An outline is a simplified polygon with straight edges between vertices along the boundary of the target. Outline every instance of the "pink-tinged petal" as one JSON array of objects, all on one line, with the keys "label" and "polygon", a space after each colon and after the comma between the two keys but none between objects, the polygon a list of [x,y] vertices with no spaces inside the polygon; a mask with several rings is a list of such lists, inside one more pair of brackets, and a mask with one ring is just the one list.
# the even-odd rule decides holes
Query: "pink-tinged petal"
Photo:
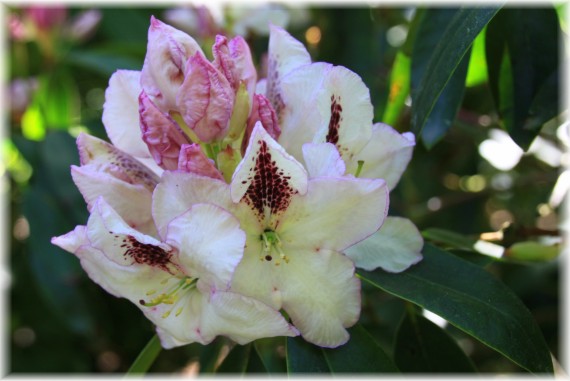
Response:
[{"label": "pink-tinged petal", "polygon": [[294,198],[282,218],[282,223],[277,229],[282,241],[295,248],[304,248],[327,249],[340,251],[366,238],[377,231],[381,226],[387,214],[389,200],[387,186],[383,180],[377,179],[331,178],[322,177],[310,180],[306,196]]},{"label": "pink-tinged petal", "polygon": [[139,115],[138,98],[142,89],[140,85],[140,72],[136,71],[118,70],[111,77],[109,81],[109,85],[105,93],[105,102],[103,108],[102,120],[110,140],[116,147],[136,157],[151,157],[147,147],[142,139],[142,134],[139,125]]},{"label": "pink-tinged petal", "polygon": [[332,66],[321,62],[301,67],[284,78],[282,82],[283,98],[287,107],[280,124],[283,132],[279,141],[290,152],[295,156],[300,150],[303,143],[312,142],[328,142],[335,145],[345,161],[351,160],[365,145],[370,139],[372,131],[373,107],[370,100],[369,90],[357,74],[341,66]]},{"label": "pink-tinged petal", "polygon": [[155,236],[157,234],[152,217],[151,211],[152,199],[152,192],[140,184],[132,184],[114,176],[90,164],[81,167],[71,166],[71,174],[74,182],[83,196],[90,210],[99,197],[103,197],[109,205],[113,207],[126,222],[130,226],[146,234]]},{"label": "pink-tinged petal", "polygon": [[415,142],[414,134],[408,132],[401,134],[388,125],[380,123],[376,123],[373,127],[372,137],[367,145],[357,154],[353,160],[347,162],[348,172],[353,174],[356,170],[357,164],[357,160],[362,160],[364,164],[361,172],[360,177],[375,178],[383,178],[387,183],[390,190],[395,187],[411,159]]},{"label": "pink-tinged petal", "polygon": [[188,60],[186,77],[180,88],[176,101],[180,112],[185,122],[196,134],[202,142],[208,143],[215,140],[220,140],[227,134],[235,96],[230,84],[223,74],[219,71],[198,52]]},{"label": "pink-tinged petal", "polygon": [[178,159],[182,145],[189,143],[189,139],[185,136],[176,122],[167,114],[160,111],[143,90],[139,97],[139,105],[140,125],[142,133],[142,137],[155,161],[160,166],[165,169],[170,170],[178,169]]},{"label": "pink-tinged petal", "polygon": [[129,154],[118,149],[112,145],[100,139],[87,134],[81,133],[77,139],[77,143],[80,159],[80,163],[83,165],[91,164],[102,171],[106,172],[130,184],[141,184],[147,189],[152,192],[159,179],[155,174]]},{"label": "pink-tinged petal", "polygon": [[267,80],[266,79],[262,79],[258,81],[255,90],[255,94],[260,94],[265,95],[266,93]]},{"label": "pink-tinged petal", "polygon": [[282,97],[281,81],[283,77],[293,70],[303,65],[311,63],[311,58],[308,52],[303,45],[283,29],[271,24],[268,52],[268,69],[266,91],[267,96],[281,121],[281,115],[285,107],[284,101]]},{"label": "pink-tinged petal", "polygon": [[190,209],[169,223],[167,229],[165,242],[171,246],[179,248],[178,261],[184,273],[222,291],[227,290],[235,269],[242,257],[246,238],[245,234],[240,228],[239,221],[229,212],[217,206],[210,204],[194,204]]},{"label": "pink-tinged petal", "polygon": [[305,194],[307,190],[308,176],[303,166],[285,151],[268,133],[259,122],[255,126],[246,152],[242,161],[236,169],[230,187],[232,200],[236,203],[241,202],[249,207],[257,216],[260,222],[269,223],[287,210],[293,196]]},{"label": "pink-tinged petal", "polygon": [[213,339],[216,335],[224,335],[239,344],[243,345],[257,339],[261,338],[283,336],[293,337],[298,335],[298,331],[287,323],[279,311],[271,308],[255,299],[231,292],[216,292],[209,295],[209,300],[204,302],[202,319],[203,323],[201,333],[204,337]]},{"label": "pink-tinged petal", "polygon": [[259,94],[255,94],[253,98],[253,106],[247,122],[247,126],[244,137],[242,141],[242,153],[246,152],[247,145],[254,127],[257,122],[261,122],[262,125],[272,138],[276,140],[278,139],[281,132],[275,111],[267,98]]},{"label": "pink-tinged petal", "polygon": [[259,236],[259,229],[263,230],[255,214],[251,212],[249,206],[244,204],[234,204],[230,197],[230,186],[223,181],[190,173],[165,171],[162,178],[153,195],[153,215],[155,223],[161,237],[165,237],[166,229],[168,223],[189,209],[195,204],[204,203],[214,204],[234,214],[241,223],[241,228],[248,234],[253,234]]},{"label": "pink-tinged petal", "polygon": [[101,251],[111,260],[118,264],[125,266],[137,264],[159,268],[164,271],[172,271],[173,267],[172,257],[174,252],[173,248],[159,241],[155,238],[144,234],[130,227],[120,216],[101,196],[94,202],[87,225],[87,236],[92,247]]},{"label": "pink-tinged petal", "polygon": [[184,144],[180,151],[178,165],[178,169],[185,172],[198,174],[199,175],[221,180],[225,180],[219,170],[215,167],[214,162],[205,155],[198,144],[194,143],[195,144]]},{"label": "pink-tinged petal", "polygon": [[88,243],[85,226],[80,225],[76,226],[74,230],[68,233],[61,236],[51,238],[51,243],[71,253],[75,253],[78,249],[81,246]]},{"label": "pink-tinged petal", "polygon": [[141,85],[144,90],[155,102],[160,109],[165,112],[176,109],[176,96],[186,74],[186,64],[189,57],[195,54],[203,54],[197,42],[185,33],[178,30],[162,22],[152,16],[148,34],[147,53],[144,62],[141,78]]},{"label": "pink-tinged petal", "polygon": [[315,251],[311,250],[290,250],[283,248],[290,257],[289,263],[282,264],[276,273],[282,285],[281,291],[283,300],[283,308],[291,318],[293,323],[305,340],[320,346],[333,348],[348,342],[349,334],[345,329],[355,324],[359,318],[361,305],[360,288],[360,282],[354,275],[354,266],[349,259],[337,252],[326,250]]},{"label": "pink-tinged petal", "polygon": [[345,171],[345,164],[335,146],[330,143],[307,143],[302,146],[303,155],[306,167],[310,177],[312,178],[319,177],[340,177],[344,175]]},{"label": "pink-tinged petal", "polygon": [[396,273],[401,272],[422,260],[423,239],[417,228],[410,220],[399,217],[388,217],[380,230],[370,237],[345,250],[345,255],[355,262],[356,267],[371,271],[381,268],[386,271]]},{"label": "pink-tinged petal", "polygon": [[213,64],[228,80],[235,93],[241,82],[245,83],[250,98],[254,94],[257,77],[257,72],[254,65],[249,47],[244,39],[240,36],[236,36],[228,42],[226,37],[218,35],[215,40],[213,51],[214,60]]},{"label": "pink-tinged petal", "polygon": [[153,203],[152,207],[154,219],[158,230],[161,237],[165,237],[166,229],[167,225],[174,219],[189,209],[195,204],[202,203],[209,203],[217,205],[226,210],[230,210],[232,203],[229,192],[229,185],[224,182],[207,177],[200,176],[193,173],[175,172],[165,171],[160,181],[153,194]]}]

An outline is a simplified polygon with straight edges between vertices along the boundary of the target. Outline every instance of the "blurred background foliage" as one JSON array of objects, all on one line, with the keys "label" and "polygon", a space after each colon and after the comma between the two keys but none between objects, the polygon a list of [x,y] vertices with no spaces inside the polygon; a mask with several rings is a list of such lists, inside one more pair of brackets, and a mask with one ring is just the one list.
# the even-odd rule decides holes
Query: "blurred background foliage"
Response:
[{"label": "blurred background foliage", "polygon": [[[101,117],[105,90],[110,76],[116,69],[141,69],[145,53],[149,19],[152,14],[194,35],[208,52],[216,32],[245,34],[261,70],[268,41],[266,19],[285,27],[308,47],[314,61],[325,61],[345,66],[359,74],[369,87],[377,121],[389,123],[401,132],[413,130],[415,92],[428,68],[430,55],[440,43],[444,27],[458,9],[418,9],[414,7],[293,7],[258,5],[261,10],[224,9],[224,28],[216,24],[202,8],[121,7],[90,9],[74,7],[30,8],[6,7],[8,47],[7,111],[9,115],[8,136],[2,142],[0,170],[8,186],[3,185],[9,204],[8,226],[10,287],[7,333],[10,373],[125,372],[153,334],[153,327],[134,305],[109,295],[86,277],[75,257],[48,243],[52,236],[60,235],[87,221],[88,214],[83,199],[72,182],[68,167],[79,162],[74,139],[81,130],[106,139]],[[408,217],[422,230],[425,238],[445,248],[466,249],[455,253],[472,258],[473,242],[484,242],[503,255],[501,260],[486,260],[486,269],[512,289],[531,311],[554,357],[560,356],[560,272],[561,208],[570,180],[564,165],[568,165],[568,127],[557,105],[559,88],[558,57],[567,58],[557,40],[568,35],[561,5],[537,10],[503,9],[480,33],[427,118],[411,164],[391,196],[390,214]],[[394,343],[401,343],[410,323],[409,304],[365,284],[361,323],[404,372],[450,371],[433,364],[411,361]],[[436,343],[451,339],[471,360],[460,359],[457,371],[522,372],[521,368],[456,328],[425,313],[430,320],[417,315],[421,329]],[[219,369],[220,360],[228,353],[229,341],[219,338],[209,347],[195,344],[160,353],[150,372],[192,373],[231,370],[227,362]],[[285,371],[285,339],[264,339],[239,350],[251,352],[247,372]],[[536,40],[529,53],[508,30],[524,33],[525,24]],[[513,94],[509,94],[506,72],[518,83]],[[197,31],[192,19],[207,20]]]}]

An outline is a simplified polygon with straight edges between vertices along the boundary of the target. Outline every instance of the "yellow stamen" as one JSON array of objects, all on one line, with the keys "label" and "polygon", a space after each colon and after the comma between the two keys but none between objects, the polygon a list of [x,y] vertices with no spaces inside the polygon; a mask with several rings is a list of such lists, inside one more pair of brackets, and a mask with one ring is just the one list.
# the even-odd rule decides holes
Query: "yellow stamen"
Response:
[{"label": "yellow stamen", "polygon": [[183,309],[183,307],[182,307],[178,308],[178,309],[175,314],[176,317],[180,315]]},{"label": "yellow stamen", "polygon": [[172,310],[169,310],[165,312],[162,316],[162,318],[166,318],[170,315],[171,311]]},{"label": "yellow stamen", "polygon": [[150,290],[145,294],[148,296],[152,295],[157,292],[156,291],[156,290]]}]

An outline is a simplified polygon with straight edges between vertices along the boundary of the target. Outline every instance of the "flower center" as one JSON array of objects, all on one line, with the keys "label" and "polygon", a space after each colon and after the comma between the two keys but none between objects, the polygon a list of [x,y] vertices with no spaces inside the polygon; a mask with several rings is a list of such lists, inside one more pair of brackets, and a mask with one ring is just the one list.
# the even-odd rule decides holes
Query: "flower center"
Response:
[{"label": "flower center", "polygon": [[279,266],[282,259],[285,263],[289,263],[289,258],[285,254],[282,249],[282,242],[276,232],[268,228],[260,235],[260,240],[263,241],[263,248],[262,252],[260,256],[260,260],[270,262],[273,260],[273,250],[279,257],[274,261],[275,266]]},{"label": "flower center", "polygon": [[[142,299],[138,301],[142,306],[149,307],[153,307],[161,304],[172,305],[172,309],[166,311],[162,316],[162,318],[166,318],[170,315],[181,299],[181,295],[195,288],[198,278],[192,278],[187,276],[181,279],[172,277],[163,280],[161,284],[165,286],[165,290],[148,301]],[[157,290],[152,289],[146,292],[146,295],[150,297],[157,294]],[[175,312],[175,316],[180,316],[184,306],[180,306]],[[167,285],[171,279],[175,279],[177,281],[173,284]]]}]

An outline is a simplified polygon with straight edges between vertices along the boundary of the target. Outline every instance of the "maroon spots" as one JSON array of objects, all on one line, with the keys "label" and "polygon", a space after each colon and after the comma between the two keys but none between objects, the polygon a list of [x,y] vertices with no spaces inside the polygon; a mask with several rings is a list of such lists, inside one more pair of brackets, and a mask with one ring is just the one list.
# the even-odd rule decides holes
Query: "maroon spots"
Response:
[{"label": "maroon spots", "polygon": [[117,176],[123,180],[132,184],[143,184],[148,190],[152,192],[156,186],[158,181],[155,175],[143,165],[130,156],[113,148],[109,148],[109,154],[111,157],[111,166],[117,168],[118,170],[113,171],[113,175]]},{"label": "maroon spots", "polygon": [[331,115],[329,123],[328,132],[326,138],[326,142],[328,142],[337,145],[339,139],[339,135],[340,121],[342,120],[341,115],[342,111],[342,107],[340,103],[340,95],[337,100],[334,94],[331,97]]},{"label": "maroon spots", "polygon": [[272,260],[272,256],[271,255],[267,255],[264,257],[266,261],[270,261]]},{"label": "maroon spots", "polygon": [[268,99],[270,100],[271,105],[275,111],[279,124],[283,123],[282,122],[282,111],[285,106],[285,104],[279,91],[280,82],[279,73],[277,67],[277,63],[280,59],[279,55],[275,55],[275,57],[270,57],[268,64],[268,73],[266,94]]},{"label": "maroon spots", "polygon": [[123,254],[124,257],[129,257],[139,264],[146,264],[154,267],[158,267],[166,271],[169,271],[167,265],[170,263],[171,253],[157,246],[142,243],[136,240],[136,238],[130,235],[126,235],[122,240],[121,248],[125,248],[126,250]]},{"label": "maroon spots", "polygon": [[299,192],[290,186],[290,182],[291,176],[287,175],[277,166],[276,161],[272,160],[266,141],[260,140],[258,150],[254,167],[250,171],[248,180],[251,181],[244,197],[245,202],[256,212],[260,220],[265,219],[267,211],[271,214],[276,214],[287,209],[292,196]]}]

